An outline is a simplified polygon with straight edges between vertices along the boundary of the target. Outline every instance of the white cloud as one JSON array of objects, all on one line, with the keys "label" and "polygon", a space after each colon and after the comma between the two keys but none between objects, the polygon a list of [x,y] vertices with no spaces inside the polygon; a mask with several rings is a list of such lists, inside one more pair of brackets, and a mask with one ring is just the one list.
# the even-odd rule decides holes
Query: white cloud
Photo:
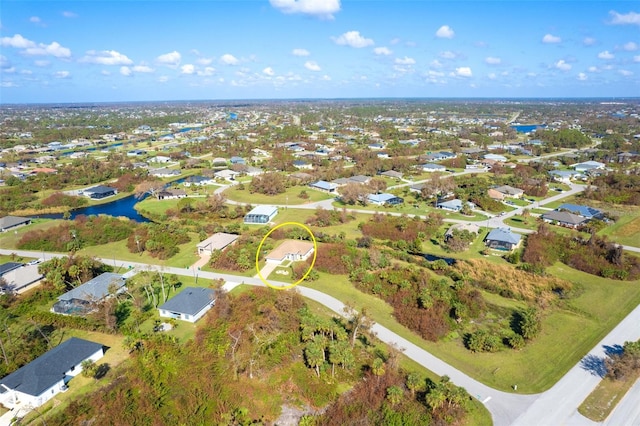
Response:
[{"label": "white cloud", "polygon": [[311,71],[320,71],[321,69],[321,67],[314,61],[306,61],[304,65],[306,69],[310,70]]},{"label": "white cloud", "polygon": [[146,65],[137,65],[132,68],[132,69],[134,72],[143,73],[150,73],[154,72],[154,69]]},{"label": "white cloud", "polygon": [[196,60],[196,64],[197,63],[200,65],[206,66],[211,64],[213,61],[213,59],[211,58],[201,57]]},{"label": "white cloud", "polygon": [[102,75],[107,76],[111,75],[111,72],[107,70],[102,70],[101,73]]},{"label": "white cloud", "polygon": [[585,37],[583,40],[583,44],[586,46],[591,46],[595,44],[596,43],[596,39],[591,37]]},{"label": "white cloud", "polygon": [[556,68],[563,71],[569,71],[572,67],[571,65],[567,63],[563,60],[558,60],[560,61],[556,62],[555,67]]},{"label": "white cloud", "polygon": [[615,11],[610,11],[609,13],[611,17],[610,23],[614,25],[640,25],[640,13],[632,12],[625,14],[621,14]]},{"label": "white cloud", "polygon": [[7,81],[0,81],[0,87],[7,88],[16,87],[20,87],[14,83],[15,82]]},{"label": "white cloud", "polygon": [[601,71],[600,70],[599,68],[595,66],[592,66],[588,68],[588,71],[593,73],[597,73]]},{"label": "white cloud", "polygon": [[65,79],[70,77],[70,72],[68,71],[59,71],[54,73],[54,77],[60,79]]},{"label": "white cloud", "polygon": [[614,55],[608,51],[607,50],[602,52],[601,51],[598,55],[598,58],[602,59],[609,60],[614,58]]},{"label": "white cloud", "polygon": [[439,56],[444,59],[455,59],[457,55],[453,52],[449,51],[443,51],[445,52],[441,52]]},{"label": "white cloud", "polygon": [[177,68],[180,63],[181,59],[181,55],[178,51],[174,51],[158,56],[155,61],[159,64],[164,65],[175,68]]},{"label": "white cloud", "polygon": [[50,65],[50,61],[46,60],[35,60],[34,63],[36,66],[41,67],[46,67]]},{"label": "white cloud", "polygon": [[412,65],[416,63],[415,59],[406,56],[403,58],[397,58],[395,59],[395,63],[401,65]]},{"label": "white cloud", "polygon": [[79,60],[82,62],[85,62],[104,65],[129,65],[134,62],[125,55],[118,52],[114,50],[107,50],[98,52],[91,50],[92,51],[87,51],[85,56]]},{"label": "white cloud", "polygon": [[169,79],[169,77],[167,76],[161,76],[159,77],[158,77],[157,81],[161,83],[164,83],[168,81]]},{"label": "white cloud", "polygon": [[31,23],[40,24],[41,22],[41,18],[37,16],[33,16],[29,18],[29,20]]},{"label": "white cloud", "polygon": [[75,13],[70,11],[63,11],[62,14],[63,17],[68,18],[76,18],[79,16]]},{"label": "white cloud", "polygon": [[184,74],[190,75],[195,73],[195,66],[192,64],[186,64],[181,67],[181,73]]},{"label": "white cloud", "polygon": [[124,76],[131,76],[132,74],[132,70],[127,66],[122,66],[120,69],[120,74]]},{"label": "white cloud", "polygon": [[623,49],[627,51],[633,51],[638,50],[638,44],[634,42],[628,42],[623,45]]},{"label": "white cloud", "polygon": [[274,70],[270,67],[267,67],[262,70],[263,74],[267,75],[268,76],[274,76],[275,74]]},{"label": "white cloud", "polygon": [[335,13],[339,12],[341,8],[340,0],[270,0],[270,4],[275,8],[286,14],[303,14],[315,16],[322,19],[333,19]]},{"label": "white cloud", "polygon": [[11,37],[2,37],[0,40],[0,45],[4,47],[10,47],[24,49],[37,46],[34,42],[25,38],[21,34],[16,34]]},{"label": "white cloud", "polygon": [[11,65],[10,61],[3,55],[0,55],[0,68],[5,69],[10,67]]},{"label": "white cloud", "polygon": [[311,53],[307,50],[302,48],[296,48],[292,50],[292,54],[295,56],[301,56],[299,57],[309,56],[310,54]]},{"label": "white cloud", "polygon": [[436,59],[430,63],[430,67],[436,68],[440,68],[443,67],[443,64],[439,61]]},{"label": "white cloud", "polygon": [[339,45],[346,45],[355,48],[363,48],[374,44],[374,40],[366,38],[361,35],[359,31],[349,31],[337,37],[332,37],[335,43]]},{"label": "white cloud", "polygon": [[436,37],[441,38],[446,38],[450,39],[454,37],[455,33],[452,28],[451,28],[447,25],[443,25],[435,33]]},{"label": "white cloud", "polygon": [[622,69],[622,70],[617,71],[620,72],[618,73],[626,77],[627,76],[632,76],[634,73],[631,71]]},{"label": "white cloud", "polygon": [[386,47],[377,47],[373,49],[373,50],[376,55],[391,55],[393,52],[389,49]]},{"label": "white cloud", "polygon": [[501,58],[497,57],[486,57],[484,62],[490,65],[497,65],[501,63]]},{"label": "white cloud", "polygon": [[31,56],[53,56],[59,58],[67,58],[71,56],[71,52],[70,49],[62,46],[55,41],[48,45],[41,43],[36,47],[30,47],[24,50],[24,53]]},{"label": "white cloud", "polygon": [[489,75],[488,73],[488,77],[490,80],[494,80],[497,79],[497,75],[494,73],[490,73]]},{"label": "white cloud", "polygon": [[331,77],[330,76],[325,74],[321,78],[322,81],[331,81]]},{"label": "white cloud", "polygon": [[577,77],[579,81],[585,81],[589,78],[588,77],[585,73],[581,72],[580,72]]},{"label": "white cloud", "polygon": [[551,44],[555,43],[559,43],[561,42],[561,38],[560,37],[549,34],[547,34],[543,37],[542,42],[545,43]]},{"label": "white cloud", "polygon": [[640,55],[636,55],[635,57],[634,55],[633,61],[636,62],[640,62]]},{"label": "white cloud", "polygon": [[198,70],[197,73],[198,76],[210,76],[214,74],[215,70],[215,68],[211,67],[205,67],[204,70]]},{"label": "white cloud", "polygon": [[457,76],[464,77],[472,77],[472,71],[470,67],[458,67],[460,68],[456,68],[455,73]]},{"label": "white cloud", "polygon": [[223,64],[230,65],[237,65],[239,62],[239,60],[234,56],[230,54],[225,54],[221,56],[220,60]]}]

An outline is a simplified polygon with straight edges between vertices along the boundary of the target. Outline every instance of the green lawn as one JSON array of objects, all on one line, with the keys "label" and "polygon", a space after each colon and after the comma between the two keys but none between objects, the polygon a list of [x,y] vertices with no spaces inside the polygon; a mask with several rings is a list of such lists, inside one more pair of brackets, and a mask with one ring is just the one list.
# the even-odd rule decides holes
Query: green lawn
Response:
[{"label": "green lawn", "polygon": [[124,265],[117,264],[117,266],[124,266],[126,269],[126,261],[167,265],[165,266],[185,267],[189,266],[196,262],[199,258],[196,253],[196,245],[200,242],[196,233],[188,233],[192,241],[178,246],[180,250],[178,254],[164,261],[159,260],[149,255],[145,252],[141,253],[131,253],[126,246],[127,241],[123,240],[98,246],[86,247],[79,251],[79,254],[101,257],[106,259],[115,258],[125,261]]},{"label": "green lawn", "polygon": [[539,227],[539,223],[536,217],[531,216],[527,217],[523,217],[522,215],[515,215],[504,220],[504,223],[510,226],[515,228],[519,228],[535,230]]},{"label": "green lawn", "polygon": [[[256,193],[250,193],[246,184],[245,189],[241,190],[234,186],[224,191],[224,195],[229,199],[240,203],[251,204],[295,205],[299,205],[331,199],[335,196],[323,192],[317,191],[305,186],[294,186],[287,189],[285,193],[279,194],[272,196]],[[299,197],[300,191],[306,191],[308,198],[304,199]]]},{"label": "green lawn", "polygon": [[331,204],[337,208],[345,208],[350,211],[366,211],[384,213],[393,213],[406,214],[410,216],[416,216],[414,215],[424,216],[432,212],[440,213],[447,219],[463,220],[473,222],[478,222],[488,219],[484,214],[475,213],[471,216],[466,216],[462,214],[435,208],[430,204],[422,202],[412,203],[414,202],[406,202],[400,205],[388,206],[379,206],[370,204],[363,206],[359,204],[353,205],[349,205],[339,201],[335,201]]},{"label": "green lawn", "polygon": [[606,419],[629,390],[638,379],[637,375],[633,375],[626,380],[615,380],[605,377],[578,408],[578,412],[584,416],[596,422],[602,422]]},{"label": "green lawn", "polygon": [[608,226],[599,232],[598,235],[607,237],[611,240],[623,245],[636,246],[640,246],[640,207],[631,208],[625,209],[625,214],[619,216],[615,223]]},{"label": "green lawn", "polygon": [[33,230],[43,230],[51,228],[61,223],[61,220],[42,219],[34,219],[30,225],[22,226],[8,232],[0,233],[0,248],[7,249],[17,249],[17,244],[24,233]]}]

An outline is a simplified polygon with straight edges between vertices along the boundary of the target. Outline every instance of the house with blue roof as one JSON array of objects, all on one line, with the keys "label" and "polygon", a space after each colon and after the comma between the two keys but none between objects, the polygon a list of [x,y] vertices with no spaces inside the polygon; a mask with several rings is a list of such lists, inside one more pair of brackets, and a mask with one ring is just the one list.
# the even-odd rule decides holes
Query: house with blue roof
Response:
[{"label": "house with blue roof", "polygon": [[383,193],[381,194],[369,194],[367,197],[368,202],[378,205],[396,205],[404,203],[404,199],[389,193]]},{"label": "house with blue roof", "polygon": [[159,315],[163,317],[178,319],[194,323],[203,316],[207,311],[211,309],[215,302],[215,291],[209,288],[193,287],[187,287],[162,305],[158,307]]},{"label": "house with blue roof", "polygon": [[514,233],[508,229],[502,228],[497,228],[492,230],[491,230],[485,239],[485,245],[489,248],[499,250],[511,251],[519,246],[521,241],[521,235]]},{"label": "house with blue roof", "polygon": [[72,337],[49,351],[0,380],[0,404],[10,409],[20,406],[37,408],[60,393],[66,390],[69,380],[82,372],[82,362],[86,360],[98,361],[104,354],[104,348],[102,344],[78,338]]},{"label": "house with blue roof", "polygon": [[311,188],[330,193],[334,193],[338,187],[337,183],[328,182],[322,180],[308,184]]},{"label": "house with blue roof", "polygon": [[565,203],[554,210],[559,211],[567,211],[574,214],[581,216],[587,219],[601,219],[604,217],[603,212],[591,207],[587,206]]}]

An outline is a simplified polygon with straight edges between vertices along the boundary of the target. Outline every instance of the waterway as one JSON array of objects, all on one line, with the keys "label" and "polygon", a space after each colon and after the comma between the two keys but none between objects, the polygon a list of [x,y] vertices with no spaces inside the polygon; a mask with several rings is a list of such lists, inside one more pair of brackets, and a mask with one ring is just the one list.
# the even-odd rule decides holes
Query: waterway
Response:
[{"label": "waterway", "polygon": [[519,133],[527,133],[532,132],[539,128],[545,129],[548,126],[544,124],[534,124],[532,125],[515,125],[509,126],[514,129]]},{"label": "waterway", "polygon": [[[137,222],[150,222],[150,220],[141,215],[134,209],[134,205],[142,200],[132,195],[114,201],[96,205],[79,208],[71,211],[70,219],[74,219],[80,215],[84,215],[88,216],[93,215],[108,215],[116,217],[126,217]],[[44,214],[35,216],[36,217],[54,219],[63,219],[63,214]]]}]

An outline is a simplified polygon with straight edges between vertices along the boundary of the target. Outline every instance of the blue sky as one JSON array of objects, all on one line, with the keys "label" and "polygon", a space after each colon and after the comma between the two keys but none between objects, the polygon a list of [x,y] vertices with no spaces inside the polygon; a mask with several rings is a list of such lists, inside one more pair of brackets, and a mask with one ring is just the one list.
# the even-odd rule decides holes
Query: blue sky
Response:
[{"label": "blue sky", "polygon": [[29,1],[3,0],[0,18],[0,103],[233,99],[392,97],[617,97],[640,96],[640,3],[636,1],[504,1],[307,0],[93,1]]}]

